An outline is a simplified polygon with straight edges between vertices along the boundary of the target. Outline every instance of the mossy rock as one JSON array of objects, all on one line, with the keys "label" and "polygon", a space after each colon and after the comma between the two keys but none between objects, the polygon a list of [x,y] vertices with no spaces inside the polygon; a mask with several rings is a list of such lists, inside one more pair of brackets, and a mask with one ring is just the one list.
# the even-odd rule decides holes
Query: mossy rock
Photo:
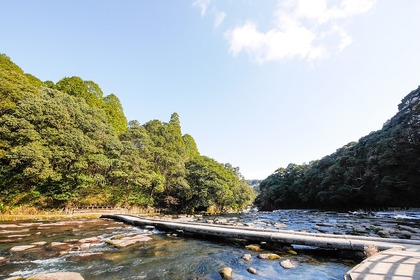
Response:
[{"label": "mossy rock", "polygon": [[269,254],[262,254],[258,255],[258,258],[262,259],[266,259],[271,260],[280,259],[281,257],[277,254],[271,253],[267,253]]},{"label": "mossy rock", "polygon": [[260,251],[261,251],[261,247],[258,245],[246,245],[245,248],[252,251],[257,251],[255,252]]}]

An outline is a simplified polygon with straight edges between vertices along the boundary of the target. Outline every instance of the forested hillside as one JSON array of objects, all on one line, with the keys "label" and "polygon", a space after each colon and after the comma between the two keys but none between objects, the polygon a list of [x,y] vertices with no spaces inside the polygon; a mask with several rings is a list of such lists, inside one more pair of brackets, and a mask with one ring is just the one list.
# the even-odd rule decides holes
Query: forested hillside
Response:
[{"label": "forested hillside", "polygon": [[399,111],[395,116],[384,124],[381,130],[373,132],[356,142],[352,142],[339,149],[334,153],[323,158],[303,165],[291,164],[285,168],[281,168],[260,183],[260,193],[255,202],[260,210],[270,210],[284,208],[312,208],[335,209],[374,209],[390,207],[420,207],[420,87],[406,96],[398,107]]},{"label": "forested hillside", "polygon": [[26,73],[5,55],[0,55],[0,213],[17,207],[56,208],[96,204],[129,207],[156,207],[188,212],[210,209],[217,211],[241,209],[252,202],[254,194],[237,169],[228,164],[221,164],[210,158],[200,155],[193,137],[189,135],[182,135],[178,113],[173,113],[168,123],[155,120],[142,124],[137,121],[127,121],[118,97],[113,94],[105,96],[99,86],[94,81],[86,81],[78,77],[66,77],[55,83],[49,81],[43,82],[32,75]]}]

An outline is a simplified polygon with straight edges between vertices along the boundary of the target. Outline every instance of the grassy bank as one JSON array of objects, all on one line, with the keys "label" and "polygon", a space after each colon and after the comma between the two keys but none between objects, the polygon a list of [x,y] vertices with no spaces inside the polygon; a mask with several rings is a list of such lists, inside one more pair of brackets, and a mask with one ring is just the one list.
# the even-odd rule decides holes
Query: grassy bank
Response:
[{"label": "grassy bank", "polygon": [[65,213],[62,209],[57,209],[41,210],[34,207],[22,206],[18,207],[10,208],[5,206],[0,213],[0,221],[23,221],[28,220],[32,221],[39,220],[62,220],[85,219],[92,219],[101,217],[99,213],[81,213],[73,214]]},{"label": "grassy bank", "polygon": [[28,220],[28,221],[51,220],[64,220],[87,219],[94,219],[98,218],[102,215],[100,214],[91,213],[88,213],[84,214],[78,214],[74,215],[68,214],[0,214],[0,222],[11,221],[24,221]]}]

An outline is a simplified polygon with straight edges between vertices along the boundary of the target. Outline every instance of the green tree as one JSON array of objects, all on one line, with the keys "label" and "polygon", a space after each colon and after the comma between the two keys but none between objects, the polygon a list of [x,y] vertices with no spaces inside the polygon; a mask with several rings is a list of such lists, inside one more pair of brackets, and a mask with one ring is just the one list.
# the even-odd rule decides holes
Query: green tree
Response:
[{"label": "green tree", "polygon": [[103,99],[104,101],[104,110],[107,116],[108,122],[114,129],[117,133],[119,135],[120,135],[127,131],[128,123],[123,111],[123,108],[117,96],[113,94],[110,94]]}]

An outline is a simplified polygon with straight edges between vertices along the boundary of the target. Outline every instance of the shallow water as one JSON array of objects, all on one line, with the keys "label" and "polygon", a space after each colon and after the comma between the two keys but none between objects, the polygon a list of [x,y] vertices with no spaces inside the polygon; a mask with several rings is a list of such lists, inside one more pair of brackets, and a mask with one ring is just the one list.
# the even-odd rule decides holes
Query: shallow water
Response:
[{"label": "shallow water", "polygon": [[[83,220],[64,222],[34,222],[0,223],[0,257],[5,257],[5,263],[0,264],[0,279],[15,276],[27,277],[38,273],[64,271],[79,272],[86,279],[221,279],[218,271],[223,267],[228,266],[233,268],[235,279],[342,279],[343,275],[354,265],[354,261],[342,259],[338,257],[304,253],[298,251],[298,255],[273,250],[281,255],[283,260],[288,258],[296,265],[295,269],[285,270],[279,264],[279,260],[263,260],[256,258],[259,253],[248,250],[243,246],[247,245],[239,241],[220,242],[216,240],[208,240],[189,237],[174,237],[155,230],[151,232],[147,230],[104,219],[98,220]],[[105,242],[114,236],[127,236],[136,234],[151,234],[154,240],[119,249]],[[73,244],[78,240],[87,237],[98,237],[101,242],[91,245],[87,250]],[[9,252],[12,247],[18,245],[25,245],[45,240],[46,245],[40,245],[23,252]],[[253,259],[247,263],[240,257],[247,253],[251,254]],[[257,275],[252,275],[245,270],[249,267],[254,267],[258,271]],[[66,242],[60,246],[51,246],[51,242]],[[270,219],[270,214],[261,214],[260,219]],[[253,215],[248,218],[252,219]]]}]

